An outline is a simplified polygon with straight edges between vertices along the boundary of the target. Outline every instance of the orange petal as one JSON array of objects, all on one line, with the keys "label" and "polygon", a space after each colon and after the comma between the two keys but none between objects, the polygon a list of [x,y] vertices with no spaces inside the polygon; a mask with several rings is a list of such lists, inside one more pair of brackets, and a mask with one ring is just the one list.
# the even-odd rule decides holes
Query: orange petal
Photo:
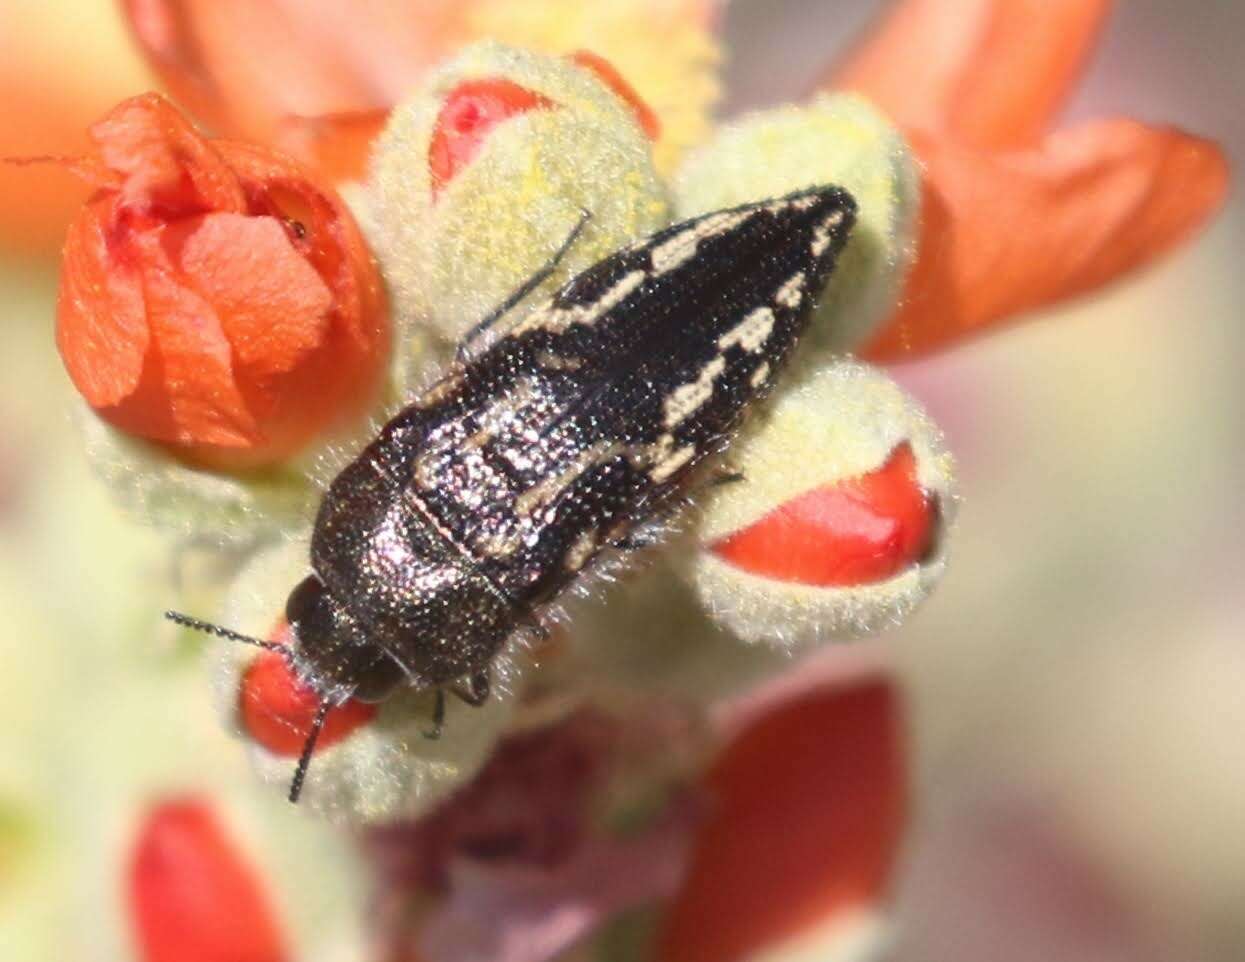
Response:
[{"label": "orange petal", "polygon": [[237,361],[261,377],[290,370],[323,341],[334,299],[326,284],[307,260],[296,251],[284,227],[274,217],[251,217],[230,213],[214,213],[183,220],[164,230],[165,248],[176,245],[175,261],[184,282],[212,304]]},{"label": "orange petal", "polygon": [[656,957],[662,962],[733,962],[839,913],[875,905],[884,893],[899,845],[905,806],[905,772],[896,693],[887,681],[869,681],[851,689],[820,692],[783,705],[743,733],[716,764],[707,781],[716,802],[699,837],[685,884],[668,914]]},{"label": "orange petal", "polygon": [[[271,752],[282,757],[298,757],[303,749],[320,705],[320,695],[299,681],[286,657],[270,650],[256,658],[244,675],[239,694],[239,709],[244,728],[251,738]],[[377,710],[375,705],[350,700],[328,712],[316,744],[317,750],[322,750],[342,740],[375,717]]]},{"label": "orange petal", "polygon": [[112,255],[104,225],[112,219],[111,201],[93,203],[70,227],[65,243],[57,311],[56,341],[68,374],[79,392],[93,408],[117,404],[137,389],[150,339],[139,272],[135,265]]},{"label": "orange petal", "polygon": [[146,814],[131,856],[128,877],[128,903],[142,962],[286,962],[289,958],[271,905],[258,876],[206,804],[193,798],[162,803]]},{"label": "orange petal", "polygon": [[307,236],[299,248],[332,290],[337,303],[337,330],[349,344],[335,355],[339,370],[347,359],[369,379],[384,358],[388,333],[387,303],[383,285],[369,247],[343,199],[322,184],[309,168],[280,153],[257,145],[220,140],[214,144],[243,183],[253,209],[298,222]]},{"label": "orange petal", "polygon": [[216,445],[226,447],[248,447],[264,441],[264,434],[239,385],[229,343],[213,305],[147,256],[144,272],[144,292],[153,345],[140,388],[113,410],[102,412],[114,425],[152,439],[187,445]]},{"label": "orange petal", "polygon": [[1091,291],[1145,264],[1184,241],[1224,204],[1230,170],[1219,146],[1171,128],[1154,128],[1123,119],[1086,124],[1048,137],[1039,150],[1000,154],[981,152],[935,136],[910,132],[911,140],[926,168],[918,258],[906,284],[902,305],[862,354],[871,360],[889,360],[938,348],[1008,317]]},{"label": "orange petal", "polygon": [[303,0],[295,5],[249,1],[222,3],[212,0],[124,0],[123,7],[140,47],[172,94],[222,132],[263,141],[272,139],[287,117],[310,117],[390,106],[413,85],[426,68],[463,40],[464,4],[456,0],[372,0],[344,5],[336,0]]},{"label": "orange petal", "polygon": [[208,141],[194,129],[187,119],[162,96],[152,93],[126,99],[90,130],[101,163],[122,177],[121,203],[143,211],[151,210],[162,218],[196,213],[206,209],[242,212],[246,206],[246,199],[236,177]]},{"label": "orange petal", "polygon": [[939,131],[979,147],[1015,147],[1031,145],[1044,134],[1078,80],[1112,7],[1112,0],[906,0],[898,4],[847,59],[828,74],[822,86],[854,90],[870,98],[900,125]]}]

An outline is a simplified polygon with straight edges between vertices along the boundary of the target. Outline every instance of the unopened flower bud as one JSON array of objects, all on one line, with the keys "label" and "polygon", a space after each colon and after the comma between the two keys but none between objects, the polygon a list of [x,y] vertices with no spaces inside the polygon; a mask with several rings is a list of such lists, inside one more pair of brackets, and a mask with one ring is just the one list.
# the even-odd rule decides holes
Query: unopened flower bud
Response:
[{"label": "unopened flower bud", "polygon": [[782,394],[750,424],[729,453],[730,470],[743,476],[741,482],[718,485],[706,501],[698,533],[702,547],[690,567],[691,580],[707,610],[744,640],[796,649],[826,639],[860,635],[900,621],[930,592],[945,567],[945,534],[955,506],[949,457],[936,428],[910,398],[880,372],[859,363],[842,361],[817,371]]},{"label": "unopened flower bud", "polygon": [[711,141],[691,154],[677,173],[673,196],[678,217],[685,217],[789,192],[812,184],[836,184],[850,191],[858,206],[855,226],[817,309],[805,340],[821,352],[848,352],[864,342],[894,312],[914,251],[920,196],[919,169],[904,137],[881,113],[859,97],[821,95],[805,106],[787,106],[747,115],[721,128]]},{"label": "unopened flower bud", "polygon": [[[590,219],[542,290],[549,290],[610,252],[665,225],[669,210],[632,95],[618,92],[619,76],[602,77],[602,68],[483,42],[469,48],[434,74],[411,100],[395,109],[376,149],[369,195],[375,246],[391,286],[397,315],[405,325],[431,325],[450,343],[457,340],[549,261],[587,212]],[[540,299],[536,293],[516,310],[516,318]]]},{"label": "unopened flower bud", "polygon": [[[511,0],[474,0],[465,10],[473,36],[491,38],[526,49],[551,54],[571,54],[578,61],[585,50],[610,66],[645,106],[642,113],[654,121],[640,120],[652,140],[657,169],[667,176],[688,149],[704,141],[711,129],[714,108],[720,97],[719,67],[722,56],[716,24],[720,20],[723,5],[712,0],[629,0],[609,3],[585,3],[580,0],[543,0],[539,3],[516,3]],[[660,38],[660,55],[655,54],[654,38]]]}]

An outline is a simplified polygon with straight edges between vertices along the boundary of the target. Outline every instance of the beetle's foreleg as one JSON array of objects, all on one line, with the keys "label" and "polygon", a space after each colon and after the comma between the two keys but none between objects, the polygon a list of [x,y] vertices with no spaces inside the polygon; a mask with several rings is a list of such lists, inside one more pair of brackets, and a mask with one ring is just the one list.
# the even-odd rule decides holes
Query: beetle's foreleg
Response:
[{"label": "beetle's foreleg", "polygon": [[446,707],[445,691],[441,688],[436,688],[432,722],[432,728],[423,732],[424,737],[431,740],[437,740],[443,735]]}]

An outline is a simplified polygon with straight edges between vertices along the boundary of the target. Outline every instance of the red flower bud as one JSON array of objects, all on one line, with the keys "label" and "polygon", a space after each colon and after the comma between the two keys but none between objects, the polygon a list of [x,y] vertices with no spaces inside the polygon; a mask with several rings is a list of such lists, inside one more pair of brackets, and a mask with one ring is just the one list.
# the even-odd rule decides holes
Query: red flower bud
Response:
[{"label": "red flower bud", "polygon": [[146,815],[131,856],[128,881],[129,907],[142,962],[283,962],[289,958],[274,913],[253,867],[242,857],[207,805],[192,798],[161,803]]},{"label": "red flower bud", "polygon": [[[239,689],[239,709],[241,721],[249,736],[273,754],[285,757],[297,757],[303,749],[319,705],[319,696],[310,688],[299,681],[288,659],[278,652],[267,650],[257,657],[246,670]],[[341,741],[375,717],[377,710],[375,705],[349,700],[328,712],[316,745],[321,750]],[[273,638],[284,643],[288,638],[288,627],[284,622]]]},{"label": "red flower bud", "polygon": [[448,184],[459,171],[468,165],[478,152],[490,130],[503,121],[530,110],[551,108],[555,104],[544,96],[503,78],[483,78],[463,81],[448,94],[440,110],[429,146],[429,163],[434,193]]},{"label": "red flower bud", "polygon": [[709,550],[750,573],[779,580],[822,586],[846,586],[872,583],[891,578],[929,552],[938,517],[937,502],[917,482],[915,456],[907,442],[897,446],[883,467],[859,477],[843,479],[808,492],[781,505],[751,525],[714,543]]},{"label": "red flower bud", "polygon": [[75,387],[102,418],[130,433],[173,446],[186,460],[234,469],[269,463],[288,457],[337,422],[362,411],[372,399],[382,373],[388,335],[381,281],[363,239],[341,200],[299,164],[265,148],[202,137],[165,99],[151,93],[122,103],[91,130],[95,153],[70,165],[99,188],[68,231],[58,310],[56,341]]}]

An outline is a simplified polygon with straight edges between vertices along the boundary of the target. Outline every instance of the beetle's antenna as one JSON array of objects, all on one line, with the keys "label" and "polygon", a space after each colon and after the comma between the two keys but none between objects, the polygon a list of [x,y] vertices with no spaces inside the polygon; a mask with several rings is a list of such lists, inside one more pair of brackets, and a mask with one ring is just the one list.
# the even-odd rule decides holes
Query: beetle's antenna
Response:
[{"label": "beetle's antenna", "polygon": [[332,703],[329,699],[324,699],[320,703],[313,721],[311,729],[304,744],[295,773],[290,786],[288,800],[292,803],[298,802],[314,748],[319,737]]},{"label": "beetle's antenna", "polygon": [[275,642],[258,639],[231,630],[175,611],[170,610],[163,613],[167,619],[185,627],[211,634],[229,640],[237,641],[288,655],[289,651],[288,647]]}]

